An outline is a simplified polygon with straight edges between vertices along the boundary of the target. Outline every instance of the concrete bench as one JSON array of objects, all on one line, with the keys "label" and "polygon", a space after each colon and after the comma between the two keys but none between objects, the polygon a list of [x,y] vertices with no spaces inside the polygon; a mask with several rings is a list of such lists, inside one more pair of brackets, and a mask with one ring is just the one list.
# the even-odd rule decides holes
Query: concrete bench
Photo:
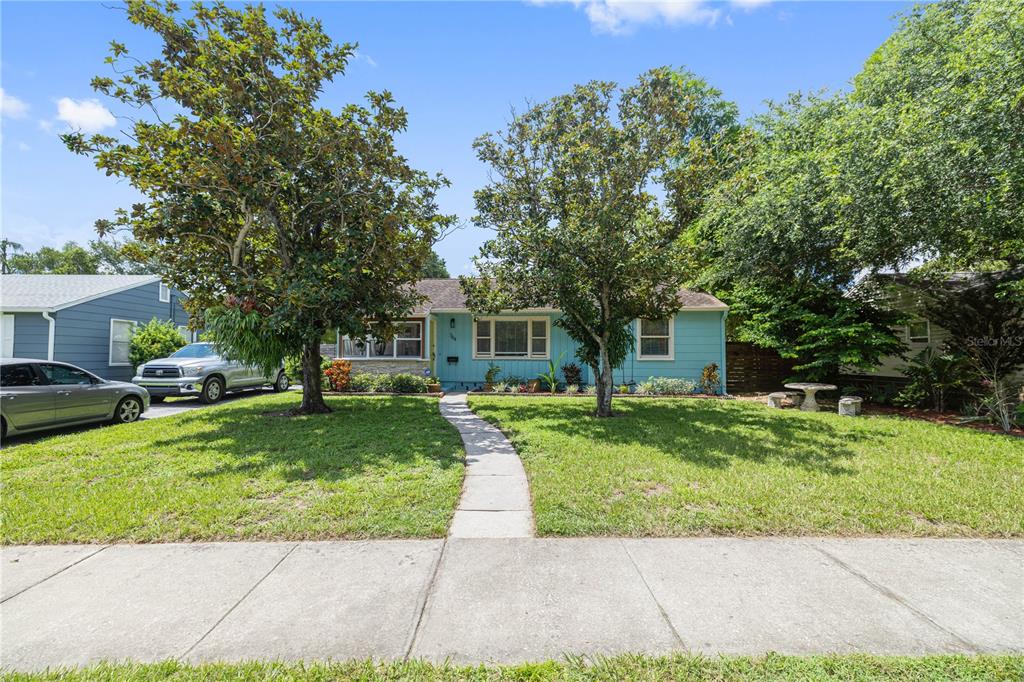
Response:
[{"label": "concrete bench", "polygon": [[803,398],[803,394],[796,391],[780,391],[768,394],[768,407],[778,409],[782,409],[784,400],[789,399],[792,406],[799,406]]}]

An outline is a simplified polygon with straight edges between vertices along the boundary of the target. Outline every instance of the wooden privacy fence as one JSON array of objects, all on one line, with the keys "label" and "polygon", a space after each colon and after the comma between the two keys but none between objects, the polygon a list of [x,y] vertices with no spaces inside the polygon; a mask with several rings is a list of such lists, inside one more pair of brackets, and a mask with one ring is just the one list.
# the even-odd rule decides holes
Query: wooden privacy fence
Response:
[{"label": "wooden privacy fence", "polygon": [[757,347],[750,343],[742,342],[727,342],[726,347],[727,371],[727,389],[728,393],[765,392],[780,390],[785,379],[793,375],[792,367],[795,361],[782,358],[776,351]]}]

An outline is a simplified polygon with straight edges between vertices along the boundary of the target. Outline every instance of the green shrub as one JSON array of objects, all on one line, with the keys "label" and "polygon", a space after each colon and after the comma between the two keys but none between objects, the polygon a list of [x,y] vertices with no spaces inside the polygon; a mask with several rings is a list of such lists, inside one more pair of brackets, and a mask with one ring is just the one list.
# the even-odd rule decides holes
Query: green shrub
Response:
[{"label": "green shrub", "polygon": [[352,374],[349,379],[348,390],[354,392],[373,392],[376,388],[376,383],[377,375],[362,373]]},{"label": "green shrub", "polygon": [[647,381],[637,384],[637,393],[648,395],[681,395],[692,394],[697,390],[698,386],[697,382],[687,379],[664,377],[649,377]]},{"label": "green shrub", "polygon": [[704,392],[710,395],[718,392],[721,383],[719,371],[719,367],[717,363],[710,363],[704,367],[699,385]]},{"label": "green shrub", "polygon": [[424,377],[406,373],[399,373],[397,374],[382,374],[377,378],[375,390],[379,392],[410,393],[423,393],[427,392],[427,381]]},{"label": "green shrub", "polygon": [[150,322],[135,328],[130,341],[129,357],[132,366],[136,367],[149,361],[155,359],[168,357],[187,343],[183,338],[172,321],[160,321],[154,318]]},{"label": "green shrub", "polygon": [[[284,369],[286,374],[293,383],[301,383],[302,379],[302,373],[301,358],[298,356],[285,357],[284,364]],[[332,360],[326,356],[321,356],[321,374],[322,384],[326,389],[329,385],[329,381],[326,375],[325,370],[331,366]]]}]

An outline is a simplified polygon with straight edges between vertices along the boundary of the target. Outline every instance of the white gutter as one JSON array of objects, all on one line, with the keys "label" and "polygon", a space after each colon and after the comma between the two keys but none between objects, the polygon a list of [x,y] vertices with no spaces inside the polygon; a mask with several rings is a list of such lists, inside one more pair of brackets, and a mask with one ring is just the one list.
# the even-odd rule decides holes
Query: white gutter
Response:
[{"label": "white gutter", "polygon": [[48,337],[47,360],[54,361],[55,322],[55,320],[48,311],[43,311],[42,314],[43,318],[47,320],[49,324]]}]

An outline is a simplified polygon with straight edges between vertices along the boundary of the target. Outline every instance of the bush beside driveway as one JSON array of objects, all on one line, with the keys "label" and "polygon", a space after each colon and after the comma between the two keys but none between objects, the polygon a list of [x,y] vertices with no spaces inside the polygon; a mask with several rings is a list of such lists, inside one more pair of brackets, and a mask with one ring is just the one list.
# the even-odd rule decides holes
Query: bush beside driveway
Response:
[{"label": "bush beside driveway", "polygon": [[538,535],[682,536],[687,535],[885,535],[955,537],[1024,537],[1024,440],[923,422],[885,417],[848,418],[829,413],[770,410],[759,404],[737,401],[616,399],[614,419],[593,418],[593,398],[551,400],[542,397],[511,400],[473,394],[469,404],[476,414],[502,428],[517,448],[529,476]]},{"label": "bush beside driveway", "polygon": [[164,542],[206,540],[443,537],[459,497],[464,469],[461,443],[456,430],[440,416],[436,399],[417,397],[339,397],[327,399],[333,414],[290,418],[274,415],[296,404],[297,395],[280,394],[233,402],[164,418],[54,437],[4,449],[0,470],[2,474],[2,543]]}]

